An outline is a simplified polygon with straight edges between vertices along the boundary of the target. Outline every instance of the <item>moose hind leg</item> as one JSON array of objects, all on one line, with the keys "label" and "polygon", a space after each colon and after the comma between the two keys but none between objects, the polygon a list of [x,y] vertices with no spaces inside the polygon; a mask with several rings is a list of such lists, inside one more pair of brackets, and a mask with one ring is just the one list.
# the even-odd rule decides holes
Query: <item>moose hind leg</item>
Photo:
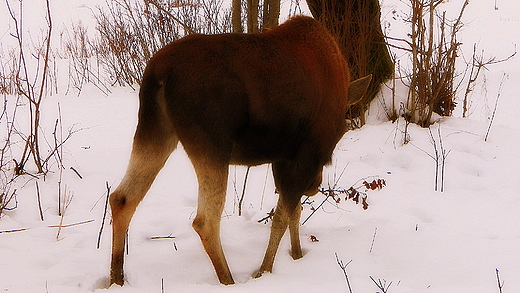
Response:
[{"label": "moose hind leg", "polygon": [[199,235],[204,248],[210,259],[214,267],[217,276],[220,282],[225,285],[235,284],[224,254],[220,238],[220,222],[222,213],[224,208],[228,173],[228,163],[218,163],[211,160],[199,159],[191,157],[196,172],[199,184],[198,204],[197,213],[192,225],[194,229]]},{"label": "moose hind leg", "polygon": [[124,281],[123,270],[125,239],[129,224],[138,204],[143,198],[150,187],[159,171],[162,169],[168,157],[175,148],[178,142],[176,138],[172,136],[159,142],[150,143],[141,141],[135,137],[128,169],[121,183],[118,187],[110,196],[110,203],[113,221],[112,226],[113,231],[112,244],[112,255],[110,277],[110,284],[123,285]]}]

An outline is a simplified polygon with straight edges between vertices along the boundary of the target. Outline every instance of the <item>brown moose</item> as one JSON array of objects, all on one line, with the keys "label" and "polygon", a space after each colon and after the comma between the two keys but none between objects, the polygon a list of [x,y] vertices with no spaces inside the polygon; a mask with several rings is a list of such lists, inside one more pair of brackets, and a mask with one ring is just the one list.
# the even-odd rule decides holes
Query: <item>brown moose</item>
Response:
[{"label": "brown moose", "polygon": [[320,184],[323,166],[329,163],[335,146],[346,130],[345,113],[348,106],[361,99],[370,81],[370,76],[350,83],[349,69],[335,41],[322,25],[310,17],[297,16],[265,33],[251,34],[191,35],[171,43],[160,50],[150,59],[145,70],[139,95],[140,103],[138,119],[129,166],[120,186],[109,196],[113,220],[113,239],[110,282],[120,285],[124,283],[123,268],[125,236],[133,214],[167,159],[180,141],[194,166],[199,184],[197,213],[193,225],[214,267],[220,283],[228,285],[234,283],[220,242],[220,220],[224,205],[229,164],[250,166],[271,163],[275,182],[279,197],[271,229],[270,238],[264,259],[255,277],[272,271],[274,259],[281,239],[288,226],[291,240],[291,255],[295,260],[302,257],[299,237],[300,201],[302,195],[315,195]]}]

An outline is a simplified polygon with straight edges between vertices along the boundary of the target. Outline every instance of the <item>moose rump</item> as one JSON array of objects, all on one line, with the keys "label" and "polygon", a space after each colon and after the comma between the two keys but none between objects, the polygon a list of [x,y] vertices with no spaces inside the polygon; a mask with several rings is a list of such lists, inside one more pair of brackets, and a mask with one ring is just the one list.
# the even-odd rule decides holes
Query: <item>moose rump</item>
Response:
[{"label": "moose rump", "polygon": [[371,78],[350,84],[348,67],[334,40],[318,22],[309,17],[298,16],[265,33],[255,34],[191,35],[167,45],[157,52],[149,62],[144,73],[140,94],[139,121],[135,135],[129,167],[121,184],[110,196],[113,221],[113,237],[111,275],[111,283],[123,285],[123,254],[126,234],[132,215],[171,153],[180,140],[194,167],[199,184],[197,213],[193,224],[222,284],[234,284],[220,241],[220,219],[224,205],[229,164],[252,166],[271,162],[276,187],[280,195],[272,225],[268,247],[257,277],[264,272],[271,272],[278,245],[288,226],[290,231],[292,258],[297,259],[302,256],[298,234],[301,196],[315,194],[320,183],[323,166],[329,163],[335,146],[345,131],[345,114],[347,106],[360,99]]}]

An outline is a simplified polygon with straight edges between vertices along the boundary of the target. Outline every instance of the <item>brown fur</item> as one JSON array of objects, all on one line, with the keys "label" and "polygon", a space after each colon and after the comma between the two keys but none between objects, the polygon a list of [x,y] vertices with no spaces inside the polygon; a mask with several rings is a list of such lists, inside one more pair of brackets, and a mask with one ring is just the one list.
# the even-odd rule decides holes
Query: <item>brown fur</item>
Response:
[{"label": "brown fur", "polygon": [[[268,32],[259,34],[191,35],[170,44],[159,50],[149,62],[144,74],[140,95],[139,123],[136,131],[130,163],[122,183],[110,197],[113,219],[113,244],[111,272],[111,283],[123,285],[123,262],[124,238],[132,215],[170,154],[180,140],[194,166],[199,184],[199,202],[194,226],[222,284],[234,284],[220,242],[220,219],[224,204],[229,164],[252,165],[272,163],[274,179],[280,196],[271,230],[271,236],[264,260],[256,276],[272,271],[273,262],[281,238],[289,226],[291,241],[291,256],[296,259],[302,256],[298,235],[301,195],[314,195],[321,181],[322,167],[330,161],[334,147],[345,131],[344,113],[351,102],[348,95],[350,80],[346,63],[333,39],[321,25],[312,18],[299,16]],[[366,88],[367,82],[358,83],[352,91],[358,100]]]}]

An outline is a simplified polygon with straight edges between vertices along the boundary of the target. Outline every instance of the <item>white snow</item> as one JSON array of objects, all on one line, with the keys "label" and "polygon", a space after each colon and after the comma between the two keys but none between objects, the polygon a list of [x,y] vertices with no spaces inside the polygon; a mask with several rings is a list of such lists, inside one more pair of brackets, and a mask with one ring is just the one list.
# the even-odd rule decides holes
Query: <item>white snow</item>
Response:
[{"label": "white snow", "polygon": [[[108,98],[93,87],[86,87],[79,96],[61,93],[44,99],[42,132],[51,140],[59,102],[65,132],[70,128],[78,130],[64,146],[63,190],[72,197],[63,219],[64,225],[93,220],[87,223],[62,228],[57,241],[58,228],[48,226],[59,225],[57,194],[59,176],[57,167],[43,180],[38,180],[45,221],[39,219],[35,180],[27,175],[16,181],[18,208],[4,212],[0,220],[0,291],[5,292],[164,292],[226,292],[349,292],[343,273],[336,260],[335,253],[344,264],[351,261],[346,270],[353,292],[381,292],[368,276],[391,283],[387,292],[498,292],[496,269],[498,268],[504,292],[516,292],[520,278],[520,157],[519,96],[520,60],[515,58],[505,63],[492,65],[481,80],[473,95],[474,109],[469,119],[447,118],[431,127],[436,141],[439,127],[444,149],[449,152],[446,159],[444,192],[434,192],[435,172],[434,149],[428,130],[409,124],[410,143],[402,145],[404,122],[387,123],[376,103],[370,114],[370,123],[361,129],[348,132],[337,146],[332,165],[325,169],[323,186],[332,185],[342,172],[337,186],[348,188],[364,177],[375,176],[385,179],[387,186],[378,191],[368,191],[368,211],[351,201],[327,202],[300,228],[305,257],[294,262],[288,254],[288,236],[283,240],[275,262],[274,272],[256,280],[250,277],[260,265],[267,243],[270,224],[258,223],[277,203],[269,166],[254,167],[249,176],[244,204],[245,214],[239,218],[236,208],[236,192],[241,193],[245,167],[231,167],[226,208],[222,218],[222,239],[227,258],[237,284],[232,286],[220,285],[196,234],[191,227],[196,207],[196,180],[193,169],[181,147],[173,154],[134,216],[129,233],[129,253],[125,259],[126,286],[107,288],[110,256],[111,229],[108,216],[105,222],[100,249],[95,249],[104,209],[107,181],[114,189],[124,176],[137,116],[137,92],[128,88],[114,88]],[[518,11],[520,5],[514,1],[497,1],[499,9],[495,11],[493,1],[471,1],[465,19],[469,20],[462,34],[465,41],[464,54],[469,59],[473,42],[480,40],[480,46],[490,56],[505,57],[515,51],[514,46],[520,39]],[[503,73],[507,75],[488,140],[484,140]],[[388,11],[402,4],[399,0],[383,0],[383,10]],[[73,1],[72,16],[77,14],[84,1]],[[445,5],[460,7],[462,0],[450,0]],[[316,206],[325,198],[322,194],[311,198]],[[153,240],[149,237],[169,235],[176,238]],[[309,206],[305,205],[302,220],[311,213]],[[24,148],[20,142],[13,146],[15,151]],[[66,76],[59,81],[62,87],[67,84]],[[69,167],[76,169],[84,179],[79,178]],[[320,242],[310,242],[311,234]],[[27,229],[19,232],[4,232],[16,229]],[[59,16],[65,23],[68,15]],[[10,36],[2,34],[2,41]]]}]

